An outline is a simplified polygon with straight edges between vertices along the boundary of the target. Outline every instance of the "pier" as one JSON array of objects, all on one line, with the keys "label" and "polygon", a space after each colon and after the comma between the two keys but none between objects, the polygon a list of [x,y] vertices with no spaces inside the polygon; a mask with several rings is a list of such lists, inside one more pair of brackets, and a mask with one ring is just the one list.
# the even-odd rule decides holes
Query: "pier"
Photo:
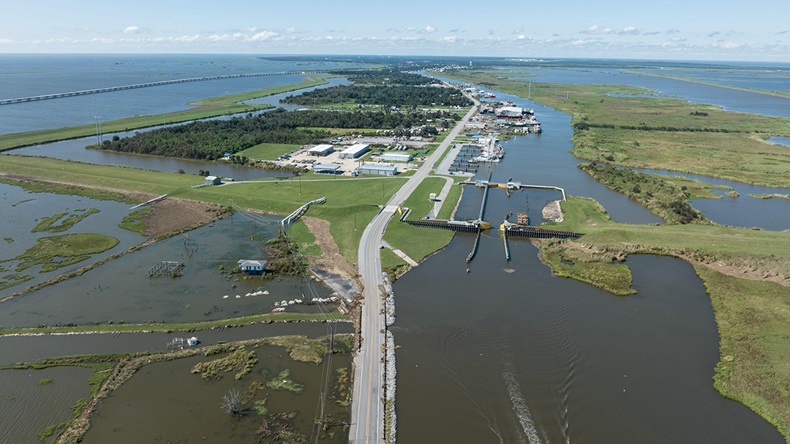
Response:
[{"label": "pier", "polygon": [[500,227],[500,233],[502,233],[503,237],[509,236],[527,238],[535,238],[546,239],[550,238],[569,239],[579,239],[583,234],[574,232],[546,229],[510,223],[506,221]]},{"label": "pier", "polygon": [[7,105],[62,98],[104,93],[174,84],[213,80],[269,76],[274,76],[294,74],[310,75],[317,74],[324,74],[324,71],[285,71],[283,72],[259,73],[207,76],[191,78],[177,79],[109,87],[67,92],[6,99],[0,99],[0,105]]},{"label": "pier", "polygon": [[539,185],[523,184],[520,182],[515,182],[509,181],[505,183],[494,183],[484,180],[478,180],[474,181],[464,181],[459,183],[462,185],[472,185],[481,188],[499,188],[509,190],[532,189],[543,189],[559,191],[562,193],[562,200],[566,202],[566,195],[564,189],[560,187],[545,185]]},{"label": "pier", "polygon": [[472,261],[476,254],[479,246],[480,239],[482,232],[481,230],[478,230],[477,234],[472,250],[468,256],[467,255],[466,262],[468,263]]},{"label": "pier", "polygon": [[511,257],[510,252],[507,235],[507,230],[503,230],[502,232],[502,236],[506,261],[510,261]]}]

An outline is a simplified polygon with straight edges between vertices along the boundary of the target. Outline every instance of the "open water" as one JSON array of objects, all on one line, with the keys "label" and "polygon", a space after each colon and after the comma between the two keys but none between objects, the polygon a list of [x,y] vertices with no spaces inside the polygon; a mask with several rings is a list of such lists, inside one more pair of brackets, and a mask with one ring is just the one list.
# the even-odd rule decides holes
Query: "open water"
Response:
[{"label": "open water", "polygon": [[[679,260],[659,257],[629,257],[638,295],[620,298],[572,280],[558,279],[537,258],[537,250],[527,242],[511,242],[512,261],[504,260],[501,240],[495,234],[482,240],[478,255],[469,266],[464,261],[474,239],[460,234],[449,246],[395,283],[399,315],[394,330],[398,345],[398,393],[399,437],[405,442],[783,442],[775,428],[738,403],[721,398],[712,388],[711,378],[718,355],[718,338],[708,297],[690,265]],[[208,228],[194,238],[200,253],[190,255],[188,245],[176,239],[121,262],[113,269],[102,267],[58,290],[31,294],[0,307],[0,325],[16,325],[120,319],[140,321],[213,318],[253,312],[277,299],[222,298],[231,288],[215,279],[218,265],[254,252],[229,245]],[[574,167],[579,162],[569,155],[571,130],[568,116],[517,98],[516,102],[533,107],[547,132],[508,140],[506,161],[479,173],[482,177],[561,186],[570,194],[593,197],[605,206],[616,221],[653,224],[658,218],[627,197],[608,190]],[[556,192],[532,191],[507,195],[492,190],[485,219],[497,222],[510,212],[527,210],[536,224],[544,202],[560,198]],[[150,280],[139,277],[148,263],[164,259],[164,252],[180,256],[189,264],[190,284],[165,287],[154,280],[137,293],[129,288]],[[86,438],[99,442],[115,438],[126,440],[132,419],[124,415],[150,413],[144,399],[135,399],[136,409],[106,403],[106,414],[114,417]],[[158,437],[202,439],[181,427],[182,422],[195,419],[186,411],[175,411],[182,399],[170,393],[161,405],[174,406],[154,419],[178,418],[178,423],[157,421]],[[193,390],[182,369],[162,364],[137,384],[151,388]],[[663,93],[746,110],[755,105],[766,114],[788,109],[787,102],[743,103],[705,100],[705,94],[683,96],[676,90],[657,88]],[[634,78],[670,80],[616,73],[564,70],[569,82],[592,82],[602,76],[624,84]],[[147,88],[152,112],[167,110],[171,99],[167,89]],[[479,192],[467,190],[458,213],[476,217],[480,202]],[[197,59],[190,73],[213,74],[212,57],[185,56],[178,64]],[[82,123],[93,122],[97,111],[62,98]],[[62,126],[56,99],[34,114],[51,117],[50,126]],[[135,105],[117,107],[119,96],[96,94],[122,117],[133,111]],[[28,70],[49,79],[35,64],[58,66],[58,60],[30,58]],[[216,402],[222,391],[199,393],[200,403]],[[85,55],[63,72],[79,78],[75,66],[91,57]],[[62,81],[57,91],[85,88]],[[162,69],[163,77],[180,78],[182,73]],[[290,295],[303,283],[284,283]],[[694,85],[698,84],[674,80],[665,84]],[[196,98],[214,96],[201,89]],[[200,408],[199,416],[217,411]],[[186,84],[199,88],[212,82]],[[725,95],[722,88],[715,89],[719,99]],[[50,69],[51,78],[65,80]],[[250,65],[260,62],[242,57]],[[30,95],[16,92],[0,96]]]}]

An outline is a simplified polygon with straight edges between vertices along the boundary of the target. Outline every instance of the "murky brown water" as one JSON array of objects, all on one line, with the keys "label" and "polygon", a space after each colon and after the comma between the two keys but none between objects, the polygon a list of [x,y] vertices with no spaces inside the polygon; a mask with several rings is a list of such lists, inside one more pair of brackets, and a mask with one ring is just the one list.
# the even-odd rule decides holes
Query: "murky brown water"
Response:
[{"label": "murky brown water", "polygon": [[[398,390],[397,394],[398,438],[405,443],[476,443],[603,442],[632,443],[703,442],[785,442],[774,427],[741,404],[721,397],[713,388],[712,377],[718,358],[718,336],[709,299],[692,266],[676,258],[646,256],[628,257],[638,295],[618,297],[573,280],[557,278],[537,259],[537,249],[527,242],[510,239],[511,261],[505,261],[502,240],[495,229],[483,237],[473,263],[465,263],[475,238],[465,235],[456,236],[449,247],[406,274],[394,284],[398,316],[393,330],[397,345]],[[569,194],[592,197],[601,202],[617,221],[652,224],[657,219],[636,202],[604,188],[576,168],[578,161],[571,156],[569,116],[515,97],[496,94],[533,108],[544,125],[545,133],[515,138],[505,143],[505,162],[479,170],[478,177],[500,183],[509,180],[564,187]],[[540,223],[540,209],[547,201],[560,198],[559,193],[529,190],[508,196],[501,190],[490,190],[485,217],[496,229],[507,213],[527,210],[534,225]],[[457,218],[478,218],[482,192],[467,186]]]},{"label": "murky brown water", "polygon": [[[48,427],[72,419],[73,415],[71,408],[79,399],[90,396],[90,388],[86,380],[93,373],[91,369],[76,367],[58,367],[39,370],[0,370],[0,443],[38,443],[37,434]],[[52,380],[47,384],[38,384],[44,379]]]},{"label": "murky brown water", "polygon": [[[83,324],[117,322],[122,321],[130,323],[198,321],[228,318],[270,311],[276,301],[296,299],[311,293],[307,283],[298,278],[280,278],[273,280],[264,280],[259,277],[238,280],[234,277],[228,278],[219,271],[219,267],[234,268],[238,260],[264,258],[263,240],[275,236],[277,226],[258,226],[236,215],[193,231],[187,236],[177,236],[125,255],[75,278],[27,294],[0,305],[0,327],[50,325],[72,323]],[[184,274],[179,278],[148,277],[148,269],[163,260],[184,262]],[[329,296],[330,290],[322,285],[314,285],[321,297]],[[246,296],[257,291],[269,291],[268,295]],[[318,310],[312,306],[305,306],[298,310]]]},{"label": "murky brown water", "polygon": [[[192,442],[255,443],[255,432],[263,418],[253,410],[245,410],[243,416],[235,417],[221,410],[222,397],[233,387],[244,394],[254,380],[263,384],[284,369],[291,370],[291,379],[304,386],[304,391],[298,394],[283,390],[264,389],[257,392],[255,400],[267,399],[266,406],[269,412],[298,412],[294,420],[294,429],[314,442],[312,434],[313,424],[320,403],[322,366],[291,361],[282,347],[263,346],[256,349],[260,361],[252,373],[237,381],[228,373],[220,381],[206,382],[198,374],[191,374],[190,370],[196,363],[216,358],[196,357],[148,365],[100,404],[83,442],[88,443]],[[341,422],[348,422],[349,409],[327,401],[325,411]],[[330,428],[334,434],[333,438],[327,437],[317,440],[323,443],[342,443],[347,441],[347,430],[341,427]],[[350,355],[333,355],[331,370],[351,367]],[[261,375],[264,368],[268,370],[269,378]]]}]

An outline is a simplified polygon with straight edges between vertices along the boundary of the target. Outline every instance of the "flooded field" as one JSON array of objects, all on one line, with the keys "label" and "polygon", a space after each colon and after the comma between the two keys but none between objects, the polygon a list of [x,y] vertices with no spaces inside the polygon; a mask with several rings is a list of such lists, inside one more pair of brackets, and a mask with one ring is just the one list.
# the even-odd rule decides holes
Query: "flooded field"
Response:
[{"label": "flooded field", "polygon": [[0,443],[39,443],[38,434],[46,428],[73,419],[71,408],[79,399],[90,396],[90,388],[87,381],[92,372],[90,368],[70,367],[57,367],[40,370],[0,370],[0,385],[2,392],[0,399]]},{"label": "flooded field", "polygon": [[[0,281],[14,283],[13,275],[30,276],[30,279],[4,289],[0,286],[0,297],[6,296],[34,284],[45,281],[65,272],[125,250],[146,240],[137,233],[117,227],[121,221],[129,212],[129,204],[112,201],[106,201],[77,196],[48,193],[34,193],[19,187],[0,183],[0,206],[3,216],[0,220],[0,246],[0,267]],[[15,271],[20,261],[12,260],[34,246],[39,239],[48,236],[56,236],[76,233],[98,233],[118,239],[118,245],[104,252],[92,255],[89,259],[57,270],[41,273],[41,265],[36,265],[19,272]],[[47,218],[61,213],[72,215],[86,214],[83,219],[63,231],[47,230],[34,232],[35,226]]]},{"label": "flooded field", "polygon": [[[83,324],[117,322],[135,323],[200,321],[222,319],[270,311],[278,300],[309,299],[310,289],[303,279],[286,277],[267,280],[259,276],[245,278],[228,273],[242,259],[263,259],[265,255],[263,241],[276,236],[277,225],[274,218],[271,226],[260,226],[247,219],[234,215],[183,235],[164,240],[140,250],[125,255],[75,278],[32,292],[3,303],[0,307],[0,327],[14,327],[65,324]],[[148,270],[162,261],[176,261],[184,264],[183,275],[179,277],[149,277]],[[329,296],[330,290],[326,286],[312,283],[321,298]],[[304,311],[319,310],[313,306],[294,306],[291,311]]]},{"label": "flooded field", "polygon": [[[196,442],[248,443],[263,442],[300,442],[296,436],[311,437],[310,442],[343,443],[347,441],[347,429],[341,424],[348,422],[349,408],[333,402],[340,396],[335,390],[329,393],[323,411],[337,423],[316,433],[314,423],[322,402],[322,372],[327,372],[335,382],[340,371],[350,371],[351,365],[350,354],[336,354],[326,366],[292,361],[283,347],[262,346],[254,349],[259,361],[250,374],[235,381],[233,373],[221,373],[221,379],[209,382],[190,371],[196,364],[217,358],[200,356],[147,365],[108,398],[101,402],[92,418],[92,423],[83,443]],[[233,388],[248,400],[242,404],[240,414],[235,415],[225,412],[221,407],[225,395]],[[273,387],[285,379],[290,389]],[[255,440],[263,435],[262,429],[274,433],[259,441]],[[291,437],[280,441],[274,439],[278,437]]]}]

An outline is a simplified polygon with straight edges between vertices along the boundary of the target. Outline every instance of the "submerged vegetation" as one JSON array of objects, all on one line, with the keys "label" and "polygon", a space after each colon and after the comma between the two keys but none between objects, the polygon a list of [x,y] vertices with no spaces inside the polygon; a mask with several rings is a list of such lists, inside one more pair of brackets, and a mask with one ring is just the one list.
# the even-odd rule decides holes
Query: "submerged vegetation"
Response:
[{"label": "submerged vegetation", "polygon": [[[93,372],[87,381],[91,388],[91,397],[81,399],[72,407],[75,419],[48,427],[39,433],[40,439],[45,440],[57,437],[58,442],[69,443],[81,442],[101,401],[124,384],[146,365],[202,355],[206,357],[222,356],[198,363],[191,368],[192,374],[200,374],[206,381],[215,381],[221,377],[221,373],[235,373],[235,380],[249,379],[251,370],[257,365],[258,359],[255,348],[265,345],[281,346],[291,349],[302,347],[322,348],[326,350],[328,338],[309,339],[301,335],[275,338],[264,338],[192,348],[161,353],[140,353],[74,356],[42,359],[33,363],[19,364],[6,368],[21,369],[41,369],[60,366],[77,366],[93,368]],[[274,390],[286,390],[299,395],[306,387],[292,380],[290,369],[283,369],[266,384],[254,379],[242,393],[234,387],[224,396],[221,406],[240,418],[252,410],[260,416],[257,436],[262,437],[274,437],[276,442],[302,442],[305,438],[297,429],[293,421],[297,412],[284,413],[279,411],[282,407],[272,403],[270,398],[262,391],[268,388]],[[349,349],[343,348],[343,344],[351,344],[350,335],[336,335],[342,348],[335,348],[336,352],[347,353]],[[328,424],[333,420],[328,416],[321,421]],[[48,384],[48,380],[40,380],[39,385]],[[261,372],[265,379],[269,372]]]},{"label": "submerged vegetation", "polygon": [[208,380],[216,380],[221,378],[220,372],[227,372],[236,371],[234,378],[237,380],[248,374],[257,363],[258,359],[255,352],[246,350],[241,347],[220,358],[210,361],[199,363],[192,368],[191,372],[194,374],[200,374],[203,379]]},{"label": "submerged vegetation", "polygon": [[101,253],[114,247],[119,243],[118,239],[97,233],[80,233],[55,236],[43,237],[38,239],[36,244],[20,256],[10,259],[14,261],[19,261],[15,271],[20,272],[35,265],[42,265],[40,272],[43,273],[51,271],[86,260],[93,254]]},{"label": "submerged vegetation", "polygon": [[621,262],[625,262],[625,256],[620,252],[611,253],[576,247],[576,248],[569,247],[569,242],[549,242],[542,245],[540,252],[540,258],[549,265],[557,276],[572,278],[587,283],[616,295],[623,296],[636,293],[631,287],[632,279],[630,269]]},{"label": "submerged vegetation", "polygon": [[90,210],[82,209],[75,210],[73,214],[66,212],[58,213],[52,216],[43,219],[33,228],[32,232],[39,232],[43,231],[52,232],[60,232],[65,231],[89,216],[101,212],[95,208],[91,208]]},{"label": "submerged vegetation", "polygon": [[141,208],[126,215],[118,225],[121,228],[138,233],[145,236],[145,218],[151,214],[152,210],[151,208]]}]

